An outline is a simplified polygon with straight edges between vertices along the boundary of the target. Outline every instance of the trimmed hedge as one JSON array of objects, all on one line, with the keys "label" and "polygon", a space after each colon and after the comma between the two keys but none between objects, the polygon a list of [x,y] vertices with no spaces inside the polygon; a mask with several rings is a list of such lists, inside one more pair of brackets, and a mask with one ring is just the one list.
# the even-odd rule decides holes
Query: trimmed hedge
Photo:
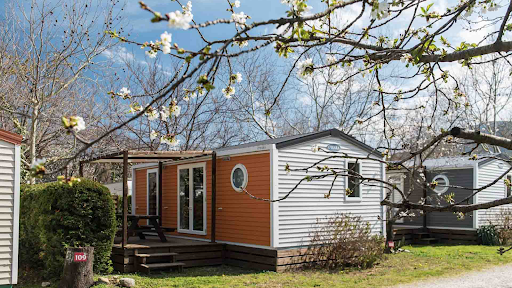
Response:
[{"label": "trimmed hedge", "polygon": [[94,246],[94,273],[108,273],[112,271],[110,256],[116,230],[116,224],[114,204],[108,189],[99,183],[82,178],[80,182],[76,183],[71,186],[65,183],[57,182],[48,184],[22,185],[21,189],[20,214],[20,265],[24,267],[43,271],[45,278],[59,278],[63,269],[66,247]]}]

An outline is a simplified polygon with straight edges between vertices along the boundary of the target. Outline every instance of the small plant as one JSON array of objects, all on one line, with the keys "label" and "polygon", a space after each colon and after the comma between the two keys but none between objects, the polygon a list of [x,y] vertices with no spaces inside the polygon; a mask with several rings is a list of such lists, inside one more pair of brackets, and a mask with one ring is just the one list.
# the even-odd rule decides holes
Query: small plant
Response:
[{"label": "small plant", "polygon": [[382,257],[384,250],[384,240],[382,236],[372,234],[371,228],[369,223],[362,220],[360,216],[355,216],[348,214],[335,214],[335,215],[317,221],[315,228],[311,234],[311,242],[308,248],[307,255],[310,266],[327,269],[337,269],[347,267],[369,268]]},{"label": "small plant", "polygon": [[495,224],[498,228],[498,237],[501,245],[508,245],[512,244],[512,209],[502,208],[499,211],[498,215],[496,216],[497,220]]},{"label": "small plant", "polygon": [[477,232],[479,243],[483,245],[493,246],[494,245],[499,245],[500,243],[498,235],[498,230],[495,225],[485,225],[477,229]]}]

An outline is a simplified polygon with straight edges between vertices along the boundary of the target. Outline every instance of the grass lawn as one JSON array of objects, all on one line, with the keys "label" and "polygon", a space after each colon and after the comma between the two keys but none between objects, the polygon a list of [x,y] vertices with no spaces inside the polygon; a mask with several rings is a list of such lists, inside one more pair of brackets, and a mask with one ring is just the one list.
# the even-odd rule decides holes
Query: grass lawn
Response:
[{"label": "grass lawn", "polygon": [[[138,287],[259,287],[384,287],[404,283],[408,283],[433,277],[452,276],[468,271],[482,269],[494,265],[512,263],[512,252],[501,256],[497,252],[498,247],[480,246],[440,246],[404,246],[412,253],[400,253],[392,255],[388,255],[373,268],[365,270],[356,270],[332,272],[318,271],[300,271],[283,273],[267,272],[256,272],[235,267],[223,266],[185,269],[183,273],[157,273],[150,275],[124,274],[120,276],[134,278]],[[41,283],[36,286],[26,285],[19,285],[16,287],[40,287]],[[104,285],[100,285],[95,288],[108,287]]]}]

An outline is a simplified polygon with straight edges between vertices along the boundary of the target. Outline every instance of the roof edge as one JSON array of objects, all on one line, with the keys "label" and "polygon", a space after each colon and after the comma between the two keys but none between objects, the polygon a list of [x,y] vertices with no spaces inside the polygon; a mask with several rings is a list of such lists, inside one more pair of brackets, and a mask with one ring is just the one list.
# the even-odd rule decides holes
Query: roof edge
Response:
[{"label": "roof edge", "polygon": [[375,156],[380,157],[384,157],[380,152],[368,145],[344,133],[337,129],[333,128],[334,129],[327,130],[297,138],[282,142],[276,144],[276,148],[278,149],[291,146],[305,142],[310,141],[321,138],[331,136],[341,139],[359,147],[364,150]]},{"label": "roof edge", "polygon": [[23,139],[23,136],[18,134],[14,133],[1,129],[0,130],[0,140],[2,140],[10,143],[16,145],[20,145]]}]

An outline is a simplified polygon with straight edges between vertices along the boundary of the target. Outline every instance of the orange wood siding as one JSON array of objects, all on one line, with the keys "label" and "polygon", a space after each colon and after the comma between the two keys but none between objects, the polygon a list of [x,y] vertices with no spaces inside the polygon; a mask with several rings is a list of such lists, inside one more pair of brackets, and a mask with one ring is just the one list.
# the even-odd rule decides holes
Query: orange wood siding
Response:
[{"label": "orange wood siding", "polygon": [[[236,164],[243,164],[247,168],[249,176],[248,191],[257,197],[270,198],[270,153],[242,156],[232,156],[230,161],[217,160],[217,207],[223,210],[217,210],[216,240],[270,246],[270,203],[251,199],[248,195],[236,192],[231,185],[231,171]],[[166,227],[178,227],[177,180],[177,170],[179,165],[166,165],[163,170],[162,225]],[[155,169],[151,167],[136,171],[136,214],[146,214],[147,200],[147,182],[146,177],[147,169]],[[207,235],[188,234],[175,232],[168,234],[210,239],[211,235],[211,194],[212,190],[211,175],[211,160],[207,160],[206,165]]]},{"label": "orange wood siding", "polygon": [[216,239],[224,241],[270,246],[270,203],[252,199],[244,193],[239,193],[234,190],[231,185],[231,172],[236,164],[242,164],[247,168],[249,178],[247,190],[255,196],[270,199],[270,153],[259,154],[240,156],[232,156],[230,161],[217,160],[217,207],[222,209],[217,211]]}]

